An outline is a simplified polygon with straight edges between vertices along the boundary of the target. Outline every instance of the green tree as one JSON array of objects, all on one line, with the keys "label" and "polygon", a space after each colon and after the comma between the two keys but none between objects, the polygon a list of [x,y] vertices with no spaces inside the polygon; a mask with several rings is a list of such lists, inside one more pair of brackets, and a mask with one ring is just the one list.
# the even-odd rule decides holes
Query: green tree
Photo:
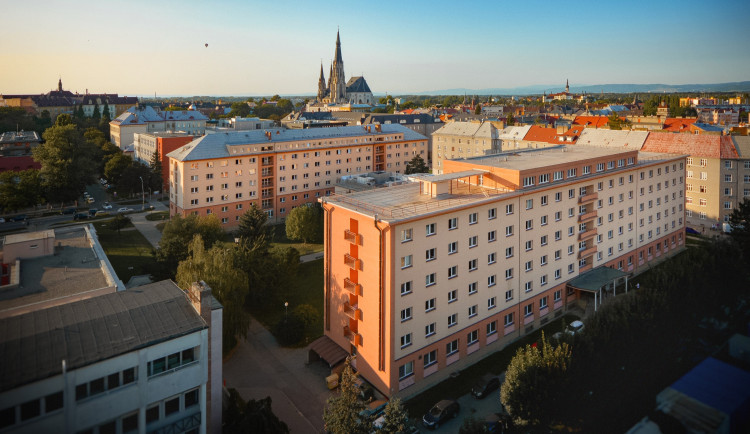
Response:
[{"label": "green tree", "polygon": [[55,121],[55,126],[62,127],[62,126],[73,125],[74,123],[72,117],[68,114],[65,113],[58,115]]},{"label": "green tree", "polygon": [[106,120],[108,123],[111,119],[111,115],[108,103],[109,102],[105,101],[104,110],[103,108],[102,115],[102,120],[106,119]]},{"label": "green tree", "polygon": [[614,112],[612,112],[608,117],[608,124],[611,130],[622,130],[622,119]]},{"label": "green tree", "polygon": [[122,175],[129,167],[133,166],[134,162],[132,157],[123,153],[118,153],[108,160],[104,167],[104,176],[112,183],[119,185]]},{"label": "green tree", "polygon": [[279,101],[281,99],[279,95],[277,94],[276,94],[271,97],[270,101]]},{"label": "green tree", "polygon": [[731,238],[739,247],[742,250],[745,261],[750,262],[750,200],[744,198],[732,212],[730,216],[729,224],[732,230],[729,234]]},{"label": "green tree", "polygon": [[14,211],[33,206],[41,201],[41,180],[39,174],[39,170],[33,169],[28,169],[20,172],[8,171],[0,173],[0,207],[7,211]]},{"label": "green tree", "polygon": [[339,386],[339,393],[331,396],[327,400],[323,416],[326,431],[333,434],[345,434],[370,433],[372,423],[368,420],[360,420],[359,414],[365,407],[363,403],[357,399],[358,390],[354,382],[356,378],[356,374],[352,372],[351,363],[351,359],[348,357],[341,375]]},{"label": "green tree", "polygon": [[509,126],[514,126],[515,124],[515,119],[512,113],[509,113],[506,119],[506,125]]},{"label": "green tree", "polygon": [[384,433],[400,434],[406,432],[408,419],[408,412],[403,406],[400,398],[394,397],[387,402],[384,412],[384,423],[380,430]]},{"label": "green tree", "polygon": [[96,103],[91,117],[95,121],[99,121],[101,118],[101,114],[98,103]]},{"label": "green tree", "polygon": [[163,185],[163,169],[161,160],[159,156],[158,152],[154,152],[153,156],[150,162],[150,175],[151,180],[150,185],[153,191],[162,191],[166,185]]},{"label": "green tree", "polygon": [[316,308],[311,305],[307,304],[302,304],[295,307],[292,312],[294,316],[301,320],[305,327],[309,327],[316,323],[320,317],[320,314]]},{"label": "green tree", "polygon": [[560,385],[564,382],[571,359],[571,351],[569,345],[564,342],[554,348],[542,333],[541,346],[527,345],[517,351],[507,368],[505,380],[501,387],[500,395],[501,401],[509,413],[518,423],[544,426],[554,406],[557,395],[561,389]]},{"label": "green tree", "polygon": [[477,104],[474,111],[475,115],[481,115],[482,111],[482,106],[481,104]]},{"label": "green tree", "polygon": [[131,220],[129,217],[127,217],[120,213],[118,213],[109,223],[108,225],[110,229],[117,230],[118,234],[120,234],[120,230],[126,227],[130,224]]},{"label": "green tree", "polygon": [[[42,186],[48,201],[70,201],[75,199],[79,196],[86,186],[94,181],[94,174],[90,168],[97,166],[92,157],[96,155],[96,147],[84,139],[72,123],[58,125],[48,128],[43,135],[45,142],[33,149],[33,159],[41,164]],[[69,120],[69,115],[60,115],[57,122],[64,116]]]},{"label": "green tree", "polygon": [[429,173],[429,169],[426,164],[423,158],[419,155],[415,155],[407,164],[405,170],[405,174]]},{"label": "green tree", "polygon": [[257,240],[267,245],[268,241],[268,229],[266,225],[268,217],[254,202],[245,213],[240,218],[239,226],[236,234],[238,238],[243,238],[254,244]]},{"label": "green tree", "polygon": [[176,275],[176,282],[181,288],[186,289],[194,282],[203,281],[211,287],[213,296],[223,305],[223,322],[222,326],[223,338],[227,351],[234,347],[238,339],[246,337],[250,322],[250,318],[244,310],[245,299],[248,293],[248,287],[247,276],[239,266],[240,255],[236,244],[228,248],[220,245],[215,245],[208,250],[205,246],[202,236],[197,232],[187,247],[188,254],[186,258],[179,263]]},{"label": "green tree", "polygon": [[459,434],[480,434],[489,433],[487,426],[483,421],[477,418],[472,415],[465,418],[459,430]]},{"label": "green tree", "polygon": [[231,110],[227,117],[247,117],[250,113],[251,110],[249,106],[246,102],[236,102],[231,104]]},{"label": "green tree", "polygon": [[188,248],[195,235],[200,235],[206,249],[211,248],[215,242],[224,238],[224,232],[216,215],[198,216],[191,214],[184,218],[178,214],[171,218],[164,227],[156,254],[157,263],[161,266],[161,278],[174,278],[179,262],[188,257]]},{"label": "green tree", "polygon": [[319,241],[322,237],[322,230],[323,216],[322,209],[318,204],[308,205],[306,204],[292,209],[287,218],[285,224],[286,234],[289,239],[296,240],[302,240],[305,245],[309,241]]},{"label": "green tree", "polygon": [[78,119],[83,120],[85,117],[84,109],[82,104],[80,104],[75,112],[75,117]]},{"label": "green tree", "polygon": [[270,434],[289,434],[289,427],[275,415],[272,410],[272,401],[270,397],[258,400],[244,401],[236,389],[230,388],[224,415],[222,431],[227,434],[261,433]]}]

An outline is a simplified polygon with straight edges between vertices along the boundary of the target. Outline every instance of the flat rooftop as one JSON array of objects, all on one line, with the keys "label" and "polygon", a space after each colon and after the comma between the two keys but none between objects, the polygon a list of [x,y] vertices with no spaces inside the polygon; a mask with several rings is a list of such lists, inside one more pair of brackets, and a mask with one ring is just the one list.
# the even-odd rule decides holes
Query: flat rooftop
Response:
[{"label": "flat rooftop", "polygon": [[382,220],[391,222],[469,205],[492,201],[504,196],[510,197],[554,185],[565,185],[622,171],[649,164],[671,160],[681,155],[674,154],[639,152],[636,164],[583,176],[515,190],[474,185],[468,182],[469,177],[486,172],[482,166],[499,167],[515,170],[521,170],[546,167],[563,163],[616,155],[631,152],[615,149],[573,145],[564,147],[566,151],[562,153],[561,147],[557,147],[528,151],[519,151],[459,160],[478,164],[474,169],[442,175],[421,175],[414,178],[423,181],[443,182],[448,180],[451,184],[448,193],[439,194],[435,197],[421,193],[420,183],[412,183],[342,195],[335,195],[323,198],[321,202],[334,204],[372,217],[376,215]]},{"label": "flat rooftop", "polygon": [[523,171],[524,170],[540,168],[590,159],[614,156],[625,153],[637,151],[637,149],[609,148],[577,145],[562,145],[541,149],[525,150],[521,149],[516,151],[455,160],[475,163],[479,165]]},{"label": "flat rooftop", "polygon": [[75,369],[207,328],[206,323],[193,308],[185,293],[170,280],[160,282],[64,304],[0,320],[0,352],[3,356],[3,361],[0,365],[0,392],[57,375],[62,374],[62,360],[66,361],[68,370]]},{"label": "flat rooftop", "polygon": [[[21,260],[20,284],[16,288],[0,289],[0,314],[6,310],[51,300],[109,286],[100,258],[91,245],[87,233],[83,227],[74,228],[55,231],[55,254],[50,256]],[[34,234],[19,234],[6,236],[6,243],[10,237],[18,238],[17,242],[25,238],[36,239]]]}]

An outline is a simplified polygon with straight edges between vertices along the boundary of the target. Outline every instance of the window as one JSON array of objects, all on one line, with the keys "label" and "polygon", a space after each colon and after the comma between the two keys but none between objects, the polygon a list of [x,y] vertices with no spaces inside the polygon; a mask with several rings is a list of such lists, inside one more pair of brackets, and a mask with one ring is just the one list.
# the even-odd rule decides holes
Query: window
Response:
[{"label": "window", "polygon": [[412,281],[408,281],[401,284],[401,294],[402,296],[408,294],[412,292]]},{"label": "window", "polygon": [[195,347],[175,353],[169,355],[169,356],[156,359],[152,361],[148,362],[147,368],[148,376],[151,377],[183,366],[195,361]]},{"label": "window", "polygon": [[526,202],[526,210],[533,209],[533,199],[527,199]]},{"label": "window", "polygon": [[527,281],[529,282],[525,282],[525,292],[529,292],[533,290],[533,285],[531,281]]},{"label": "window", "polygon": [[457,242],[451,242],[449,245],[448,249],[448,253],[451,254],[456,253],[457,251]]},{"label": "window", "polygon": [[506,281],[508,279],[514,278],[513,277],[513,268],[508,268],[510,269],[506,269],[505,274]]},{"label": "window", "polygon": [[453,290],[448,293],[448,302],[451,303],[457,300],[457,290]]},{"label": "window", "polygon": [[402,269],[407,268],[412,266],[412,255],[408,255],[401,258],[401,267]]},{"label": "window", "polygon": [[146,423],[148,424],[159,420],[160,408],[159,404],[158,404],[146,409]]},{"label": "window", "polygon": [[409,307],[408,308],[401,310],[400,314],[401,316],[401,322],[403,322],[411,319],[412,317],[412,309],[413,308]]},{"label": "window", "polygon": [[425,281],[425,285],[428,286],[434,285],[436,282],[436,273],[433,273],[426,275]]},{"label": "window", "polygon": [[409,362],[399,367],[399,380],[403,379],[412,375],[413,375],[413,362]]},{"label": "window", "polygon": [[468,308],[468,317],[471,318],[477,315],[477,305],[474,305]]},{"label": "window", "polygon": [[458,340],[456,339],[446,344],[446,355],[448,356],[453,354],[457,352],[458,350]]},{"label": "window", "polygon": [[513,225],[511,225],[506,227],[506,237],[508,236],[512,236],[513,234]]},{"label": "window", "polygon": [[448,219],[448,228],[449,230],[453,230],[457,228],[457,218],[455,217]]},{"label": "window", "polygon": [[488,323],[486,327],[486,332],[487,336],[489,336],[497,332],[497,321],[493,321],[489,323]]},{"label": "window", "polygon": [[478,342],[478,330],[475,330],[467,334],[467,345],[471,345],[477,342]]},{"label": "window", "polygon": [[454,314],[449,315],[448,320],[448,327],[451,327],[456,325],[457,321],[457,314],[454,313]]},{"label": "window", "polygon": [[554,277],[556,280],[561,278],[561,269],[556,269],[554,273]]},{"label": "window", "polygon": [[513,247],[507,247],[505,251],[506,258],[509,258],[513,256]]},{"label": "window", "polygon": [[478,220],[478,213],[473,213],[469,214],[469,224],[476,224]]},{"label": "window", "polygon": [[530,220],[526,220],[525,224],[525,228],[526,230],[530,230],[533,229],[533,220],[529,219]]},{"label": "window", "polygon": [[505,315],[504,318],[504,327],[508,327],[514,324],[514,315],[511,311],[511,313]]},{"label": "window", "polygon": [[488,279],[488,287],[491,287],[495,285],[496,283],[496,275],[489,275],[487,281]]},{"label": "window", "polygon": [[401,242],[407,242],[412,240],[412,230],[411,228],[409,229],[405,229],[401,231]]},{"label": "window", "polygon": [[478,237],[477,236],[473,236],[469,238],[469,248],[472,248],[477,246],[478,241]]},{"label": "window", "polygon": [[513,214],[513,204],[510,204],[506,205],[506,215],[510,215]]},{"label": "window", "polygon": [[426,236],[430,236],[435,234],[435,224],[433,223],[426,225]]},{"label": "window", "polygon": [[492,308],[496,307],[496,297],[492,296],[494,297],[489,298],[487,303],[488,309],[494,309]]},{"label": "window", "polygon": [[488,242],[494,242],[496,239],[496,231],[494,230],[489,232],[488,233]]},{"label": "window", "polygon": [[401,336],[400,340],[401,348],[404,348],[410,346],[412,342],[412,335],[413,334],[409,333],[408,334]]},{"label": "window", "polygon": [[477,282],[474,282],[468,285],[468,289],[469,295],[471,295],[477,292]]},{"label": "window", "polygon": [[426,255],[425,257],[426,261],[431,261],[435,259],[436,259],[436,250],[435,248],[431,248],[431,249],[426,250]]},{"label": "window", "polygon": [[473,271],[477,269],[477,265],[478,261],[477,259],[473,259],[469,261],[468,265],[469,271]]},{"label": "window", "polygon": [[[433,350],[425,354],[423,358],[424,366],[425,367],[431,366],[437,362],[437,350]],[[434,327],[434,322],[433,325]]]},{"label": "window", "polygon": [[496,261],[496,253],[494,252],[489,254],[488,255],[488,265],[494,264]]},{"label": "window", "polygon": [[513,299],[513,291],[512,289],[505,291],[505,297],[506,301],[509,301]]},{"label": "window", "polygon": [[524,306],[524,315],[527,317],[533,314],[533,305],[534,304],[530,303]]},{"label": "window", "polygon": [[488,220],[491,220],[496,218],[496,208],[492,208],[488,210]]},{"label": "window", "polygon": [[434,310],[435,308],[436,299],[435,298],[431,298],[431,299],[425,301],[425,311],[428,312]]},{"label": "window", "polygon": [[533,261],[527,261],[525,264],[525,271],[531,271],[533,267]]},{"label": "window", "polygon": [[547,283],[547,276],[546,274],[542,276],[541,275],[540,282],[540,286],[545,286]]},{"label": "window", "polygon": [[546,214],[540,218],[540,222],[541,226],[543,226],[547,225],[548,222]]},{"label": "window", "polygon": [[436,325],[437,324],[433,322],[425,326],[425,337],[428,337],[435,334]]},{"label": "window", "polygon": [[449,279],[453,278],[457,276],[457,266],[454,265],[454,266],[449,267],[448,272],[448,277]]}]

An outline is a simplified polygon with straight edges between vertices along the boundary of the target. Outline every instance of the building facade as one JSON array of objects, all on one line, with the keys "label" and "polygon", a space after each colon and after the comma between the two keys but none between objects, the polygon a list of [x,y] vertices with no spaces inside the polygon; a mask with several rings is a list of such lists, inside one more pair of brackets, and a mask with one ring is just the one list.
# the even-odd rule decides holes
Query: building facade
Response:
[{"label": "building facade", "polygon": [[176,133],[157,132],[153,133],[134,133],[134,159],[150,167],[155,154],[157,155],[162,164],[162,184],[161,191],[167,190],[169,185],[169,174],[168,170],[169,164],[167,154],[192,141],[194,136],[184,133]]},{"label": "building facade", "polygon": [[0,172],[9,170],[16,171],[20,171],[30,169],[40,169],[41,165],[37,162],[33,160],[32,151],[41,141],[39,135],[34,131],[23,131],[17,132],[11,131],[0,134]]},{"label": "building facade", "polygon": [[130,149],[134,142],[134,134],[139,133],[174,132],[181,132],[188,135],[199,136],[205,134],[207,117],[196,110],[174,111],[161,111],[149,106],[143,106],[135,105],[110,122],[110,139],[113,144],[124,150]]},{"label": "building facade", "polygon": [[186,215],[191,213],[201,215],[216,214],[227,229],[238,225],[240,216],[253,204],[264,210],[272,223],[283,221],[291,209],[302,204],[315,202],[318,198],[332,194],[337,180],[343,176],[378,171],[390,171],[402,174],[408,162],[416,155],[427,158],[427,138],[397,124],[305,129],[279,129],[205,135],[168,154],[170,183],[170,213]]},{"label": "building facade", "polygon": [[[349,354],[357,354],[355,365],[360,374],[386,395],[413,396],[553,319],[574,306],[601,302],[601,293],[625,292],[627,275],[638,272],[684,248],[684,155],[642,153],[638,151],[578,146],[563,146],[444,162],[443,175],[425,175],[417,183],[322,199],[325,211],[324,334]],[[577,277],[615,273],[592,290],[579,287]]]}]

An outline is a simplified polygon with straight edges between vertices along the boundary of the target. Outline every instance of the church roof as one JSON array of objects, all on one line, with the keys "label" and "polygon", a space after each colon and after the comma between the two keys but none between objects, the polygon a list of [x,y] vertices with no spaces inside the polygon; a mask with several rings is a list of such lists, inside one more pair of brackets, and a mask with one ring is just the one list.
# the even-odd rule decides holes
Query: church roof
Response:
[{"label": "church roof", "polygon": [[360,76],[352,77],[348,80],[346,87],[346,92],[349,93],[353,92],[368,93],[372,93],[364,77]]}]

